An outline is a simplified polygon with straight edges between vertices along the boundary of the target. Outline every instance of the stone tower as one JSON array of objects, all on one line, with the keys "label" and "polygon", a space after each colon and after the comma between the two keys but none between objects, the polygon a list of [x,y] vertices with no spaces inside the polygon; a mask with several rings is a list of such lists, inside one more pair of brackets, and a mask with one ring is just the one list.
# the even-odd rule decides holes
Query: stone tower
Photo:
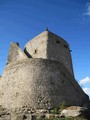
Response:
[{"label": "stone tower", "polygon": [[89,99],[88,97],[83,91],[76,81],[74,77],[72,63],[70,51],[68,43],[63,39],[55,34],[48,31],[45,31],[40,34],[28,42],[25,46],[25,48],[23,52],[17,43],[12,43],[10,49],[6,67],[3,73],[2,77],[0,81],[0,105],[1,105],[6,108],[11,109],[22,108],[20,107],[26,106],[37,109],[40,108],[49,108],[58,107],[63,101],[67,105],[82,105],[86,103]]},{"label": "stone tower", "polygon": [[71,56],[70,52],[69,45],[64,39],[58,36],[51,32],[47,31],[46,31],[42,33],[31,40],[25,45],[25,50],[27,55],[32,57],[33,58],[41,58],[51,60],[57,61],[64,64],[65,66],[71,74],[73,74],[73,70]]}]

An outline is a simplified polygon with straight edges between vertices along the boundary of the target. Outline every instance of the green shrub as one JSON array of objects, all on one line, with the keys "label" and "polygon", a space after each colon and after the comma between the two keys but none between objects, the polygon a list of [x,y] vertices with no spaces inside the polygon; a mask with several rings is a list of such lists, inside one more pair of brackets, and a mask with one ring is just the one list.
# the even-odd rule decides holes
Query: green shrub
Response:
[{"label": "green shrub", "polygon": [[49,111],[51,112],[49,113],[54,114],[59,114],[59,108],[55,108]]},{"label": "green shrub", "polygon": [[88,120],[90,119],[86,119],[82,117],[76,117],[74,118],[55,118],[47,119],[45,118],[41,119],[37,119],[40,120]]},{"label": "green shrub", "polygon": [[63,101],[60,105],[60,111],[61,111],[66,108],[65,102]]}]

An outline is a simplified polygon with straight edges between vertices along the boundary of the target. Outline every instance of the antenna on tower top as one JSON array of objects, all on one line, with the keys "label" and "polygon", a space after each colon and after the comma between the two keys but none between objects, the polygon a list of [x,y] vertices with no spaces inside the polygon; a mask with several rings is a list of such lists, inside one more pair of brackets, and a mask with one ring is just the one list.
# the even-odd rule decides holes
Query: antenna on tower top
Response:
[{"label": "antenna on tower top", "polygon": [[48,31],[48,27],[44,30],[47,31]]}]

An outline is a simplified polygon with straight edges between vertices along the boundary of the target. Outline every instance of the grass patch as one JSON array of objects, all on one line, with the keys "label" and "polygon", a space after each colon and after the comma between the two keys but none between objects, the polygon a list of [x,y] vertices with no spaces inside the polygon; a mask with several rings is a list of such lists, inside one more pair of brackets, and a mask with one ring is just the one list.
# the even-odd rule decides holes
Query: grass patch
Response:
[{"label": "grass patch", "polygon": [[73,118],[57,118],[45,119],[47,118],[37,119],[40,120],[88,120],[90,119],[86,119],[82,117],[77,117]]}]

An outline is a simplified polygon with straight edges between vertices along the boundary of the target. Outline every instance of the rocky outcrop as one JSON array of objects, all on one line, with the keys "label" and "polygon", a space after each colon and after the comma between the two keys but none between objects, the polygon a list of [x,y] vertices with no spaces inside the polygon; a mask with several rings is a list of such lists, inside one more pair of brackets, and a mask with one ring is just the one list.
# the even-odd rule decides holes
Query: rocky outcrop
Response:
[{"label": "rocky outcrop", "polygon": [[0,107],[0,120],[32,120],[43,119],[41,120],[50,119],[67,118],[71,117],[69,118],[73,117],[72,118],[83,116],[83,118],[87,118],[84,120],[89,120],[90,117],[88,113],[88,115],[84,114],[87,113],[87,108],[83,107],[75,106],[68,107],[60,112],[60,111],[59,109],[58,113],[53,113],[53,114],[49,111],[51,110],[43,109],[37,109],[35,110],[31,108],[25,106],[25,107],[14,109],[16,110],[11,110]]},{"label": "rocky outcrop", "polygon": [[67,108],[61,111],[61,115],[59,116],[68,117],[75,117],[79,116],[84,115],[84,114],[87,109],[86,107],[82,107],[74,106],[70,106],[72,107],[67,107]]},{"label": "rocky outcrop", "polygon": [[30,113],[32,113],[32,110],[29,108],[24,108],[26,107],[15,109],[17,110],[12,110],[11,112],[11,110],[0,107],[0,120],[36,120],[36,116]]}]

